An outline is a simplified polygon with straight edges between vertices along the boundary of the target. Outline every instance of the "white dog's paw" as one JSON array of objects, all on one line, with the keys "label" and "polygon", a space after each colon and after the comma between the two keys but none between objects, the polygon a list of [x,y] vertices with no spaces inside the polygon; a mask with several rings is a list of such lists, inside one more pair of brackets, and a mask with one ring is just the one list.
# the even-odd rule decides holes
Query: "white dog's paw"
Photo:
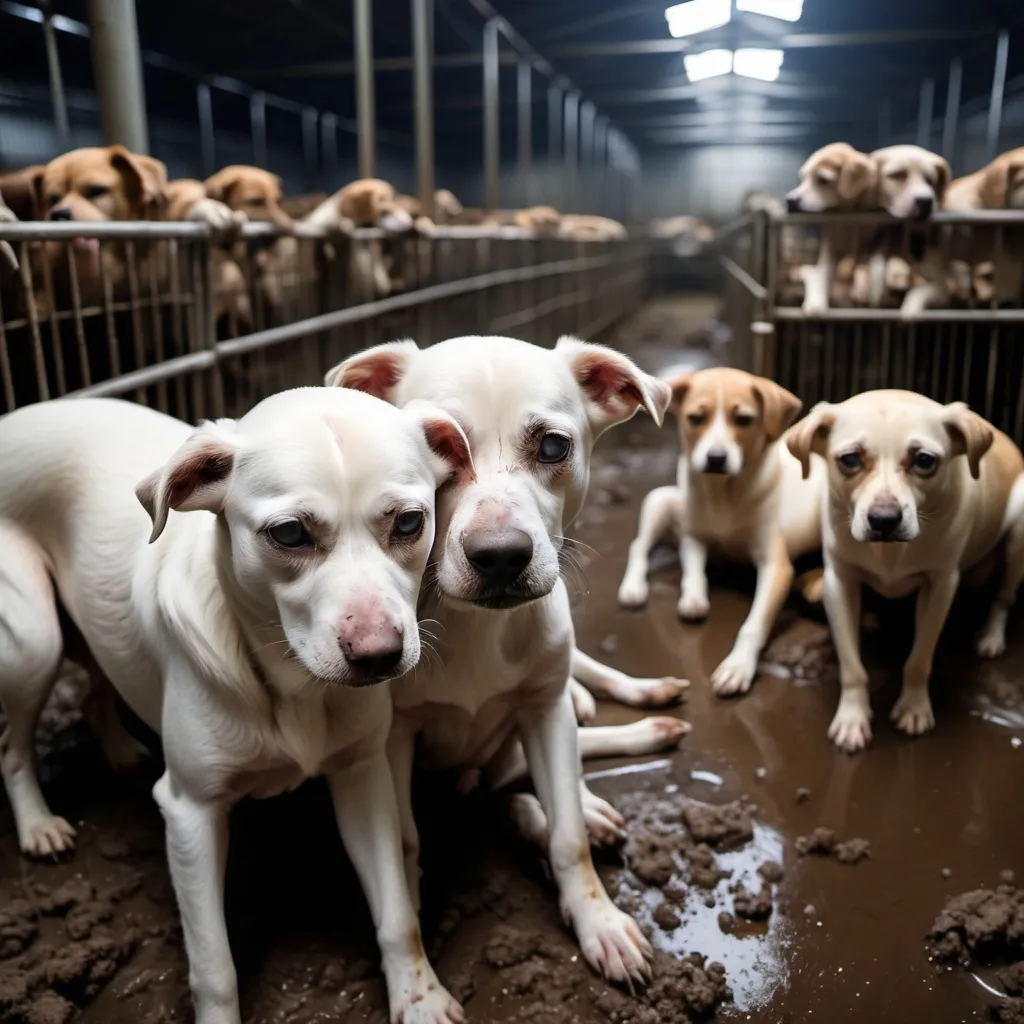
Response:
[{"label": "white dog's paw", "polygon": [[828,731],[828,737],[841,749],[849,753],[854,753],[863,749],[871,739],[870,715],[863,707],[852,704],[844,704],[842,700]]},{"label": "white dog's paw", "polygon": [[708,617],[710,610],[710,604],[706,594],[700,593],[683,592],[677,605],[677,614],[679,618],[688,621],[699,621]]},{"label": "white dog's paw", "polygon": [[828,303],[823,298],[815,296],[810,296],[804,299],[802,306],[802,312],[805,317],[819,317],[828,311]]},{"label": "white dog's paw", "polygon": [[647,984],[651,977],[652,947],[632,918],[618,909],[605,894],[603,898],[587,899],[586,905],[578,915],[566,914],[574,927],[584,956],[591,967],[609,981],[628,984]]},{"label": "white dog's paw", "polygon": [[690,685],[690,681],[671,677],[640,679],[625,676],[620,685],[615,687],[614,694],[616,700],[629,706],[640,708],[661,708],[681,701],[684,692]]},{"label": "white dog's paw", "polygon": [[430,981],[425,978],[400,1002],[393,1001],[391,1007],[391,1024],[464,1024],[466,1018],[462,1007],[440,984],[430,971]]},{"label": "white dog's paw", "polygon": [[987,628],[978,635],[975,645],[975,649],[978,656],[984,658],[995,658],[1004,654],[1007,646],[1004,628],[993,629]]},{"label": "white dog's paw", "polygon": [[649,595],[649,586],[646,579],[631,579],[627,577],[623,579],[618,592],[618,602],[621,607],[629,609],[640,609],[647,603]]},{"label": "white dog's paw", "polygon": [[573,678],[570,682],[570,693],[576,718],[579,723],[590,723],[596,718],[597,710],[596,701],[590,692]]},{"label": "white dog's paw", "polygon": [[30,857],[50,857],[68,853],[74,850],[76,831],[64,818],[53,815],[46,815],[28,824],[20,842],[23,853]]},{"label": "white dog's paw", "polygon": [[614,846],[625,840],[625,818],[609,803],[588,790],[583,790],[582,797],[583,810],[587,831],[591,844],[597,846]]},{"label": "white dog's paw", "polygon": [[731,696],[748,692],[756,675],[757,659],[744,652],[733,650],[712,673],[711,680],[713,692],[719,696]]},{"label": "white dog's paw", "polygon": [[926,691],[904,691],[901,695],[893,709],[891,715],[892,720],[900,731],[913,736],[921,735],[931,730],[935,723],[930,699]]}]

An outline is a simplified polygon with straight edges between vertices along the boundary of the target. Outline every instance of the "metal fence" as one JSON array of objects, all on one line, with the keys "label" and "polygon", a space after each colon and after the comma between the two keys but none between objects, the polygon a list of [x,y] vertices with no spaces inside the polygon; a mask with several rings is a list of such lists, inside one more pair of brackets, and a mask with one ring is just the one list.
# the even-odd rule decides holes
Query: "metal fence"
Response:
[{"label": "metal fence", "polygon": [[[725,272],[723,315],[734,332],[737,364],[774,379],[800,396],[808,407],[819,400],[838,401],[864,390],[889,387],[916,391],[944,402],[962,400],[1024,445],[1024,212],[988,211],[969,214],[940,213],[926,225],[895,221],[883,214],[750,215],[717,233],[718,260]],[[832,231],[840,225],[852,241],[836,255],[829,309],[805,314],[800,268],[817,262],[822,229]],[[928,263],[942,268],[943,308],[929,308],[907,321],[900,308],[907,290],[923,283]],[[868,296],[871,258],[882,261],[885,281],[883,294]]]},{"label": "metal fence", "polygon": [[241,238],[226,247],[216,242],[205,225],[186,223],[0,223],[0,239],[10,241],[19,257],[19,270],[9,272],[0,261],[0,413],[31,402],[73,395],[123,395],[185,419],[238,414],[266,395],[287,387],[321,383],[324,371],[352,352],[384,340],[411,336],[423,345],[456,334],[504,333],[551,345],[562,332],[594,337],[640,302],[646,290],[647,248],[643,241],[587,242],[538,237],[517,229],[440,228],[430,235],[389,235],[376,229],[321,237],[282,236],[263,225],[246,225]]}]

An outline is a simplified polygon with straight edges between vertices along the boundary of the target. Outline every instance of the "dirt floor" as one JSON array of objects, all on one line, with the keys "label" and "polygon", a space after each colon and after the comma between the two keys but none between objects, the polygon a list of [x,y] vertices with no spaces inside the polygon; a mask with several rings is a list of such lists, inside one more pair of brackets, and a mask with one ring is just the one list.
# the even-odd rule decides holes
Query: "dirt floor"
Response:
[{"label": "dirt floor", "polygon": [[[513,838],[498,795],[454,796],[448,780],[436,780],[424,794],[425,930],[442,978],[464,1002],[471,1022],[519,1021],[540,1024],[678,1024],[714,1013],[721,1020],[812,1023],[1024,1020],[1000,994],[1024,987],[1023,969],[1005,970],[1022,952],[1024,896],[1007,870],[1024,877],[1024,638],[1019,611],[1011,626],[1011,651],[984,665],[970,655],[969,639],[982,605],[969,597],[958,604],[938,658],[933,688],[938,728],[925,739],[907,740],[887,724],[913,622],[908,605],[868,604],[865,641],[872,673],[877,738],[866,753],[852,758],[835,751],[824,736],[838,696],[834,659],[820,613],[791,604],[764,659],[765,671],[748,697],[726,702],[711,696],[707,676],[729,648],[749,604],[752,572],[712,566],[712,614],[704,626],[683,626],[674,616],[679,572],[674,552],[664,551],[646,612],[618,611],[615,594],[642,495],[674,476],[675,436],[638,419],[600,443],[589,501],[577,527],[583,567],[572,576],[580,645],[631,674],[687,676],[694,683],[680,714],[695,726],[679,752],[639,763],[589,763],[593,789],[615,802],[630,820],[625,849],[602,858],[602,872],[614,897],[646,926],[660,954],[653,989],[636,999],[609,989],[589,974],[559,919],[556,900],[537,856]],[[44,784],[54,807],[80,827],[79,851],[67,864],[32,864],[19,857],[8,806],[0,802],[0,1023],[176,1024],[190,1020],[186,966],[162,849],[162,823],[147,790],[154,775],[118,779],[107,770],[77,711],[73,675],[59,689],[43,723]],[[247,1024],[385,1021],[383,991],[364,903],[337,837],[325,788],[312,783],[291,796],[241,805],[233,816],[228,881],[228,918]],[[651,370],[714,359],[715,353],[681,350],[682,335],[714,310],[710,303],[654,304],[620,332],[620,342]],[[624,708],[603,706],[600,722],[624,722],[638,717]]]}]

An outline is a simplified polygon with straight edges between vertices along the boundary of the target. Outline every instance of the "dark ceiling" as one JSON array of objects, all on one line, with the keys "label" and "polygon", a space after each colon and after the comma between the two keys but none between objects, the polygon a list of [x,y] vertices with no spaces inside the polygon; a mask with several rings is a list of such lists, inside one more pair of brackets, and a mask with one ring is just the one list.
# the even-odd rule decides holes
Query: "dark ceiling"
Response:
[{"label": "dark ceiling", "polygon": [[[935,78],[935,117],[943,113],[950,60],[964,57],[964,99],[982,98],[991,87],[997,29],[1017,27],[1010,46],[1009,77],[1024,74],[1024,2],[1009,0],[805,0],[803,17],[796,25],[744,14],[723,30],[673,44],[663,15],[667,0],[492,0],[493,6],[553,68],[572,83],[640,147],[735,140],[742,130],[752,139],[839,135],[874,142],[883,108],[894,126],[916,120],[922,80]],[[352,0],[136,0],[143,48],[191,65],[202,72],[231,75],[258,89],[354,118]],[[465,59],[465,66],[438,66],[435,79],[438,132],[443,137],[477,141],[481,120],[481,68],[478,62],[484,18],[473,0],[436,0],[435,51],[440,62]],[[780,37],[787,56],[779,83],[771,85],[730,77],[691,87],[686,80],[681,52],[663,52],[669,46],[770,45]],[[7,16],[0,3],[0,64],[9,78],[13,67],[46,81],[39,27]],[[412,130],[412,74],[405,68],[379,71],[376,77],[378,119],[382,129],[409,137]],[[410,0],[373,0],[374,37],[378,60],[410,56]],[[179,74],[148,70],[147,100],[153,110],[169,115],[186,110],[194,117],[194,90]],[[62,34],[61,53],[70,86],[90,86],[88,42]],[[55,0],[53,11],[86,22],[86,0]],[[501,91],[504,102],[514,102],[516,76],[508,45],[509,62],[502,67]],[[220,96],[217,117],[244,117],[246,100]],[[542,112],[546,78],[533,74],[535,105]],[[733,122],[732,111],[750,108],[743,127]],[[537,136],[543,138],[545,114],[534,117]],[[506,134],[513,132],[511,110],[502,118]]]}]

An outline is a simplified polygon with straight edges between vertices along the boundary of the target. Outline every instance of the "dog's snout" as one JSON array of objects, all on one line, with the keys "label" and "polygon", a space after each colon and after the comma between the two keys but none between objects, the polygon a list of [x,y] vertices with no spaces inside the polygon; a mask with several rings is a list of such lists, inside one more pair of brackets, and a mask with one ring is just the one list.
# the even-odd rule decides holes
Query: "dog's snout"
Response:
[{"label": "dog's snout", "polygon": [[55,208],[50,213],[48,218],[52,221],[71,221],[73,218],[73,213],[70,207],[66,206],[60,206]]},{"label": "dog's snout", "polygon": [[892,500],[876,502],[869,510],[867,516],[868,523],[871,529],[879,539],[890,539],[900,526],[903,520],[903,514],[899,504]]},{"label": "dog's snout", "polygon": [[922,219],[930,217],[934,208],[934,199],[930,196],[920,196],[915,198],[914,202],[915,206],[915,215]]},{"label": "dog's snout", "polygon": [[721,449],[712,449],[707,452],[705,463],[705,471],[708,473],[718,474],[725,473],[727,469],[727,453]]},{"label": "dog's snout", "polygon": [[512,584],[528,566],[533,558],[534,548],[532,540],[528,534],[518,529],[501,530],[474,533],[467,536],[463,543],[464,553],[469,563],[486,585],[494,587],[503,587]]},{"label": "dog's snout", "polygon": [[797,213],[801,211],[801,201],[799,197],[790,193],[786,198],[786,204],[788,212],[793,213]]},{"label": "dog's snout", "polygon": [[339,644],[355,677],[355,682],[364,684],[383,681],[396,676],[404,651],[404,639],[402,631],[396,626],[392,625],[372,631],[355,634],[347,638],[339,635]]}]

